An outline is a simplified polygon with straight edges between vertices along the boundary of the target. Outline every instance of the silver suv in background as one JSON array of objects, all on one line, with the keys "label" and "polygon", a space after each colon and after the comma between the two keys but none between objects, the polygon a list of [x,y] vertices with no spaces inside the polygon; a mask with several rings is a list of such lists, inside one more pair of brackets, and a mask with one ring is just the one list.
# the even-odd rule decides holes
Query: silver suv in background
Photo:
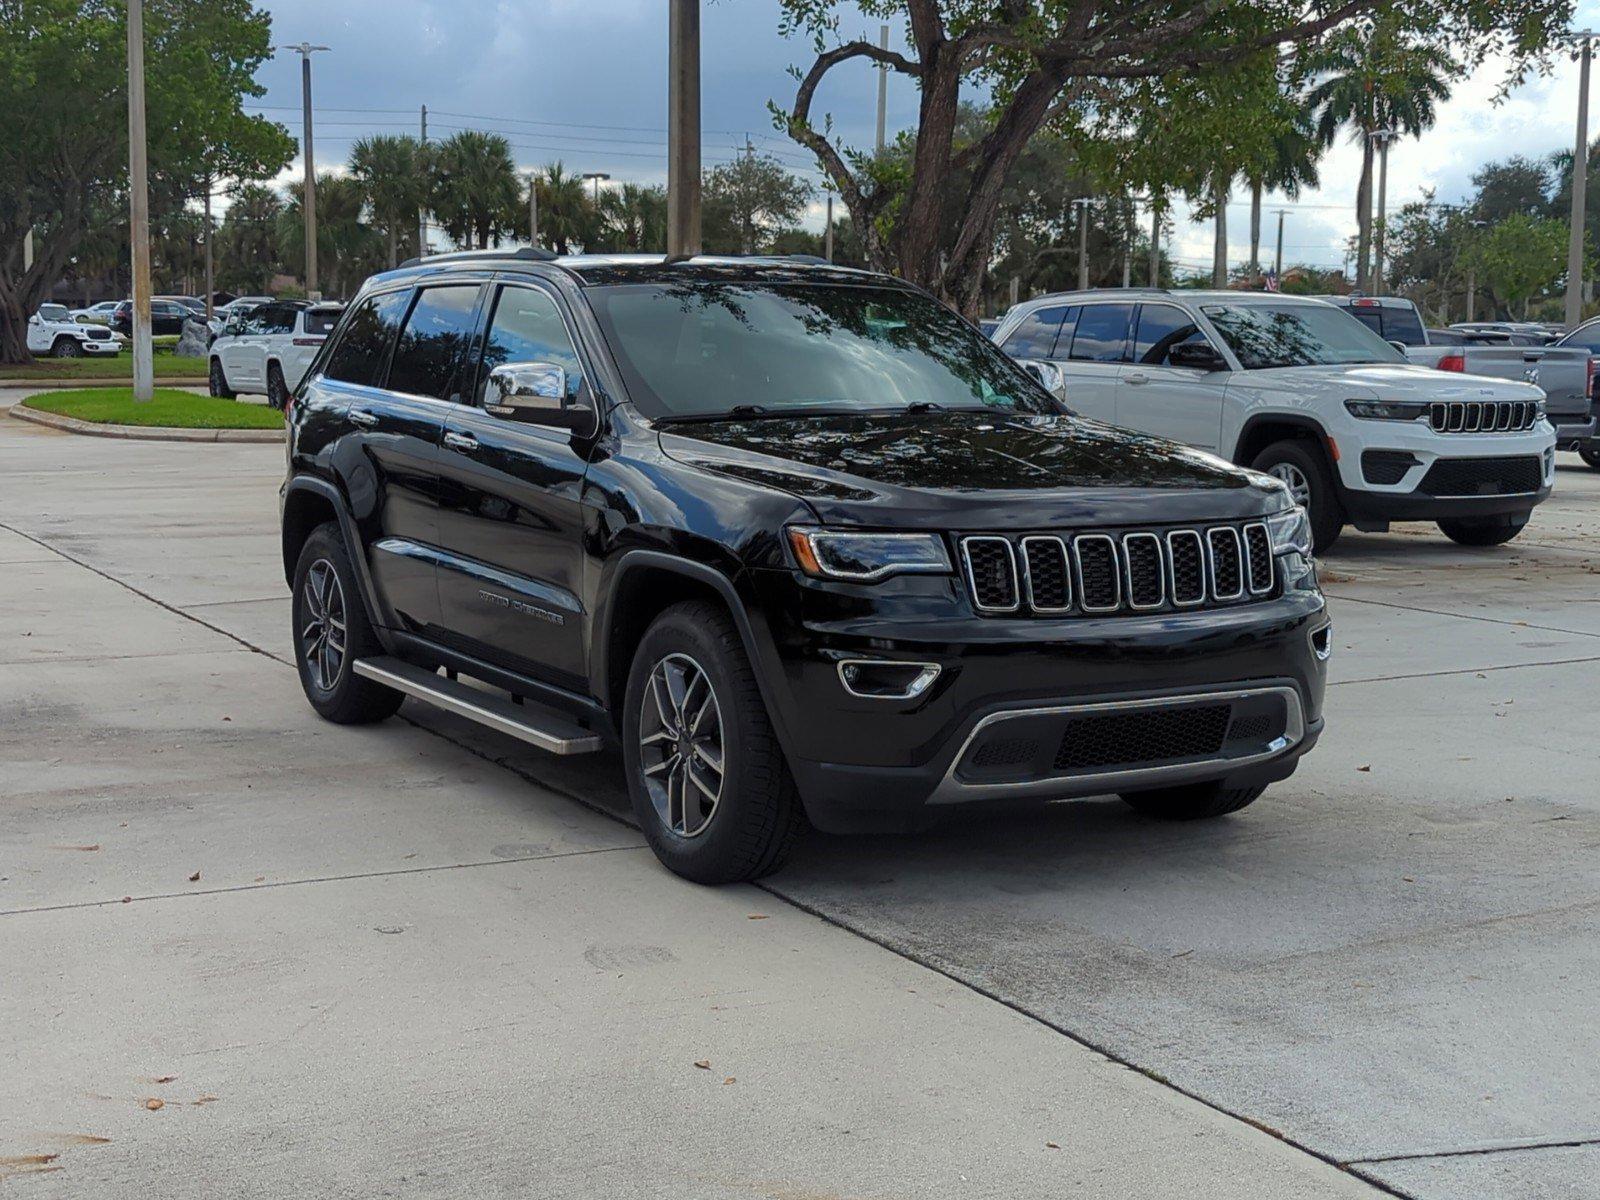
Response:
[{"label": "silver suv in background", "polygon": [[1347,523],[1363,530],[1386,530],[1391,521],[1434,520],[1448,537],[1467,546],[1493,546],[1514,538],[1553,485],[1554,433],[1543,417],[1544,396],[1534,385],[1421,368],[1360,321],[1317,299],[1268,293],[1107,289],[1039,297],[1012,308],[993,337],[1081,414],[1180,441],[1278,477],[1309,511],[1318,551],[1329,548]]}]

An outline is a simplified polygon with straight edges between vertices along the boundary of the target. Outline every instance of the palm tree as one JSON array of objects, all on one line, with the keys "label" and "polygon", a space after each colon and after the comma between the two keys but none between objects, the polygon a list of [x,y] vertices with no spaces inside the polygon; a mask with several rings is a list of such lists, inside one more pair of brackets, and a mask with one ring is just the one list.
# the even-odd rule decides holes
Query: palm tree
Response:
[{"label": "palm tree", "polygon": [[430,207],[457,246],[475,244],[480,250],[515,227],[521,210],[521,188],[507,139],[499,135],[464,129],[441,142],[430,154]]},{"label": "palm tree", "polygon": [[360,183],[376,223],[386,234],[388,243],[388,264],[391,269],[398,264],[401,240],[416,229],[419,211],[427,201],[428,179],[423,148],[416,139],[408,135],[375,135],[359,139],[352,147],[349,168],[353,177]]},{"label": "palm tree", "polygon": [[240,294],[259,294],[264,292],[280,261],[278,223],[285,204],[281,195],[269,186],[256,183],[245,183],[236,188],[224,219],[218,231],[218,251],[216,259],[216,274],[220,286]]},{"label": "palm tree", "polygon": [[537,189],[541,236],[560,254],[570,254],[574,244],[583,245],[592,240],[595,232],[595,219],[592,202],[580,176],[567,173],[560,160],[550,164],[534,177]]},{"label": "palm tree", "polygon": [[601,201],[602,237],[619,251],[648,251],[665,250],[667,199],[665,189],[628,183],[605,194]]},{"label": "palm tree", "polygon": [[1461,73],[1461,67],[1443,48],[1415,41],[1393,21],[1378,21],[1348,28],[1332,41],[1320,63],[1324,74],[1308,95],[1308,104],[1315,115],[1317,136],[1325,147],[1332,144],[1341,129],[1348,128],[1362,146],[1362,168],[1358,188],[1357,289],[1369,288],[1372,229],[1373,132],[1387,128],[1408,136],[1418,136],[1435,123],[1437,105],[1450,95],[1452,81]]},{"label": "palm tree", "polygon": [[[383,267],[384,255],[380,234],[363,221],[367,201],[362,185],[350,175],[318,175],[316,187],[317,251],[325,294],[337,297],[353,291],[360,282]],[[283,261],[303,264],[305,256],[304,223],[301,207],[303,184],[297,180],[288,186],[289,199],[278,218],[278,244]]]},{"label": "palm tree", "polygon": [[1296,198],[1303,187],[1315,188],[1319,182],[1318,161],[1323,147],[1314,130],[1311,110],[1297,106],[1286,126],[1273,138],[1266,154],[1246,168],[1244,176],[1251,189],[1250,273],[1253,278],[1260,275],[1259,267],[1263,192],[1267,190],[1279,191],[1291,200]]}]

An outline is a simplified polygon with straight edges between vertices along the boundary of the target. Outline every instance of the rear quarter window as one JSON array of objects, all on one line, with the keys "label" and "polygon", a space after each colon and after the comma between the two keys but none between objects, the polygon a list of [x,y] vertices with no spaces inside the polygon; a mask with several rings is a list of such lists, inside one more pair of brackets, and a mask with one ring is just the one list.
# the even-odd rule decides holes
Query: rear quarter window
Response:
[{"label": "rear quarter window", "polygon": [[329,354],[323,374],[326,378],[362,385],[374,385],[386,359],[390,343],[404,313],[411,294],[407,288],[366,298],[354,310]]},{"label": "rear quarter window", "polygon": [[1043,359],[1052,357],[1055,353],[1062,330],[1066,329],[1066,338],[1070,343],[1077,310],[1076,306],[1053,306],[1035,310],[1027,315],[1005,340],[1001,348],[1011,357],[1021,359]]}]

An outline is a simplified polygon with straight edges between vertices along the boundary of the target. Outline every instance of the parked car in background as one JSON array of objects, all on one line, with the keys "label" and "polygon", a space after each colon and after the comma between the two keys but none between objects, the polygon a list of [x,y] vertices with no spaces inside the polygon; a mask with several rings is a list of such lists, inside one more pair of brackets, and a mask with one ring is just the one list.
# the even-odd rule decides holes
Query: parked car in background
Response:
[{"label": "parked car in background", "polygon": [[1033,299],[1008,312],[994,338],[1015,358],[1038,366],[1074,409],[1091,417],[1197,446],[1278,477],[1310,512],[1319,552],[1331,546],[1346,523],[1363,530],[1385,530],[1392,521],[1435,520],[1446,535],[1465,546],[1492,546],[1514,538],[1554,483],[1554,434],[1543,415],[1544,395],[1529,383],[1474,377],[1417,366],[1367,325],[1321,300],[1266,293],[1135,290],[1067,293]]},{"label": "parked car in background", "polygon": [[58,304],[45,304],[29,319],[26,335],[27,349],[34,354],[45,354],[59,358],[114,355],[120,352],[121,347],[109,328],[103,325],[88,325],[75,321],[66,306]]},{"label": "parked car in background", "polygon": [[273,302],[238,312],[228,320],[211,344],[208,371],[211,395],[232,399],[238,392],[264,393],[272,406],[282,410],[344,310],[342,303]]},{"label": "parked car in background", "polygon": [[1182,821],[1237,812],[1290,772],[1318,737],[1332,630],[1310,556],[1306,517],[1279,482],[1179,447],[1074,418],[951,310],[899,279],[799,260],[550,255],[527,251],[437,255],[369,279],[291,407],[281,534],[297,668],[308,702],[324,719],[349,725],[384,720],[410,695],[559,755],[617,746],[641,832],[667,868],[704,884],[755,878],[777,868],[807,823],[834,832],[913,828],[957,807],[1116,793],[1146,816]]},{"label": "parked car in background", "polygon": [[1540,344],[1551,344],[1562,336],[1561,332],[1543,324],[1532,322],[1491,321],[1487,322],[1464,322],[1451,324],[1451,328],[1472,332],[1498,332],[1524,335],[1533,338]]},{"label": "parked car in background", "polygon": [[1413,301],[1399,297],[1328,297],[1319,298],[1342,308],[1389,341],[1401,343],[1408,361],[1440,370],[1533,383],[1546,397],[1546,416],[1554,428],[1558,446],[1572,449],[1592,445],[1597,434],[1594,398],[1597,360],[1591,351],[1577,345],[1552,346],[1543,327],[1524,323],[1476,323],[1456,325],[1438,335],[1425,329]]},{"label": "parked car in background", "polygon": [[108,325],[120,301],[109,300],[100,302],[85,308],[71,310],[71,319],[85,323]]},{"label": "parked car in background", "polygon": [[[182,333],[183,323],[194,316],[193,310],[178,301],[162,298],[152,298],[151,304],[152,333],[157,336],[178,335]],[[131,301],[123,301],[118,304],[111,321],[111,329],[131,337],[132,329],[133,306]]]},{"label": "parked car in background", "polygon": [[[1572,441],[1562,440],[1561,444],[1575,450],[1586,464],[1595,470],[1600,470],[1600,383],[1592,379],[1591,394],[1591,414],[1595,428],[1587,438],[1579,438]],[[1555,345],[1560,348],[1588,351],[1591,356],[1591,374],[1600,377],[1600,370],[1595,370],[1594,364],[1600,363],[1600,318],[1595,318],[1581,324],[1561,338]]]}]

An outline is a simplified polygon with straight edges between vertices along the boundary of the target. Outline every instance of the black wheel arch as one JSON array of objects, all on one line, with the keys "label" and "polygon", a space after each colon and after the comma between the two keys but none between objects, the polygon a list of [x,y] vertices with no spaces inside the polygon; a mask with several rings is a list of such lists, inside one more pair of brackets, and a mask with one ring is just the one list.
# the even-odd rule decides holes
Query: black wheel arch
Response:
[{"label": "black wheel arch", "polygon": [[1302,440],[1315,443],[1325,460],[1336,485],[1340,483],[1337,467],[1329,448],[1329,435],[1320,423],[1310,416],[1284,413],[1262,413],[1250,417],[1241,428],[1231,459],[1236,465],[1249,466],[1260,453],[1270,445],[1283,440]]},{"label": "black wheel arch", "polygon": [[314,476],[296,475],[285,485],[282,504],[281,549],[286,582],[293,589],[295,569],[305,542],[317,527],[331,520],[339,525],[369,620],[382,638],[382,627],[378,616],[381,612],[368,568],[359,529],[344,497],[332,482]]}]

